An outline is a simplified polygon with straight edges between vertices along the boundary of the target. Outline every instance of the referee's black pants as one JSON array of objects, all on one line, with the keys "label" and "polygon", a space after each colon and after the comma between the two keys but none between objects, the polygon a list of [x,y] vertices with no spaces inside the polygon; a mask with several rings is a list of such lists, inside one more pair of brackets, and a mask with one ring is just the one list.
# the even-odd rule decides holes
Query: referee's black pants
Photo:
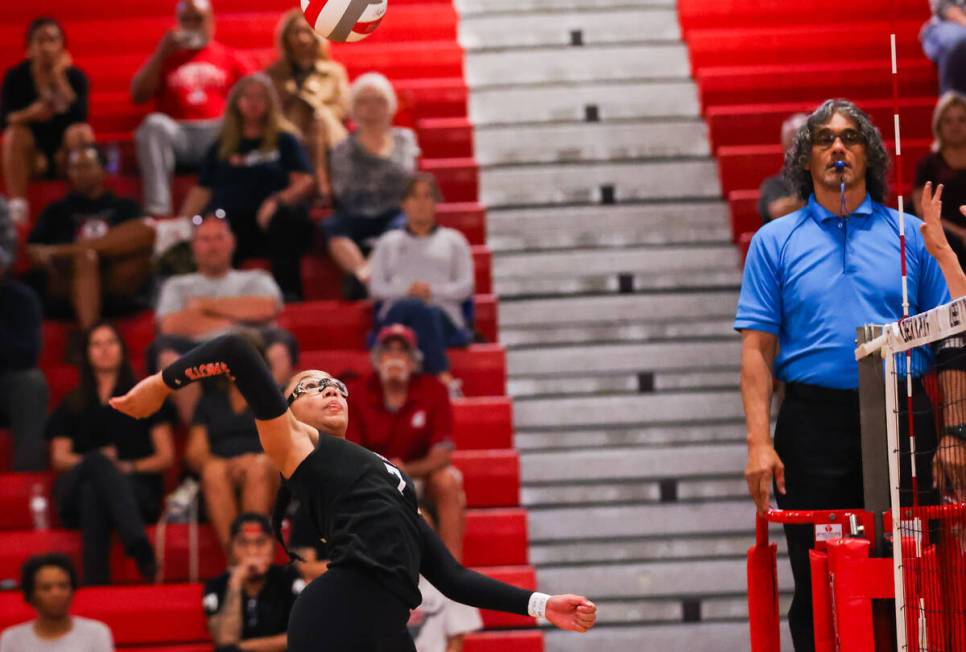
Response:
[{"label": "referee's black pants", "polygon": [[[859,401],[858,392],[853,390],[837,390],[791,382],[786,386],[785,397],[779,412],[775,432],[775,448],[785,467],[786,494],[774,493],[780,509],[851,509],[864,507]],[[784,525],[795,586],[793,600],[788,614],[789,624],[796,652],[813,652],[814,636],[809,550],[814,547],[814,527],[810,525]],[[928,398],[921,390],[914,394],[914,410],[919,455],[917,465],[922,491],[927,493],[932,484],[930,460],[936,440]],[[907,437],[900,437],[901,450],[908,451]],[[905,419],[900,419],[900,435],[906,434]],[[908,470],[903,470],[903,477],[909,478]]]}]

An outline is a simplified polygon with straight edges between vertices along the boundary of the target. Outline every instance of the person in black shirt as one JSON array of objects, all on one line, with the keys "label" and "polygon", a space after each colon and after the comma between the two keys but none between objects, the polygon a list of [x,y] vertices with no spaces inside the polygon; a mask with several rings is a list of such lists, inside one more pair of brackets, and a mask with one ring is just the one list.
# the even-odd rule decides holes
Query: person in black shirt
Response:
[{"label": "person in black shirt", "polygon": [[[758,205],[758,211],[763,224],[788,214],[802,207],[803,202],[796,194],[791,185],[782,172],[762,180],[759,190],[760,194]],[[782,149],[783,153],[788,151],[794,142],[795,135],[798,129],[805,122],[807,115],[798,112],[787,118],[782,125],[781,135]]]},{"label": "person in black shirt", "polygon": [[0,90],[0,124],[4,129],[2,146],[4,179],[15,221],[24,223],[29,215],[26,199],[27,186],[32,175],[41,174],[52,177],[63,169],[65,151],[94,142],[94,131],[86,124],[88,109],[88,82],[84,73],[72,65],[72,58],[65,48],[65,35],[59,23],[52,18],[42,17],[31,21],[27,33],[27,59],[8,70]]},{"label": "person in black shirt", "polygon": [[926,182],[931,182],[934,188],[943,185],[942,222],[950,246],[956,254],[961,263],[966,263],[966,218],[960,211],[960,207],[966,204],[966,96],[950,91],[941,97],[936,106],[933,117],[934,150],[922,158],[917,164],[916,177],[913,193],[913,205],[919,207]]},{"label": "person in black shirt", "polygon": [[[296,601],[289,621],[288,649],[294,652],[314,650],[415,651],[407,626],[410,611],[422,602],[417,583],[420,572],[448,598],[472,606],[545,618],[561,629],[584,632],[595,624],[597,607],[583,596],[533,593],[487,578],[460,565],[419,515],[413,483],[405,474],[382,457],[344,439],[348,419],[346,386],[322,371],[312,370],[299,373],[289,382],[287,402],[279,392],[264,360],[245,338],[234,334],[218,337],[192,350],[160,373],[143,380],[124,396],[111,399],[111,406],[130,416],[142,419],[156,413],[173,390],[209,376],[231,375],[253,411],[264,450],[288,482],[284,485],[312,518],[314,527],[330,551],[329,570],[309,584]],[[276,534],[284,508],[275,510]]]},{"label": "person in black shirt", "polygon": [[231,528],[230,568],[226,573],[206,583],[204,588],[203,607],[208,620],[209,630],[216,648],[221,651],[244,649],[238,644],[245,643],[247,649],[257,649],[265,652],[286,650],[286,631],[292,606],[306,584],[294,567],[273,564],[275,545],[270,522],[266,516],[253,513],[243,513],[233,520]]},{"label": "person in black shirt", "polygon": [[41,471],[47,466],[47,452],[43,432],[47,416],[48,386],[44,375],[37,366],[42,343],[42,312],[40,302],[33,290],[8,276],[7,271],[14,261],[16,249],[16,234],[4,201],[0,198],[0,422],[10,427],[14,441],[13,471]]},{"label": "person in black shirt", "polygon": [[29,237],[27,252],[34,266],[35,283],[42,291],[48,311],[53,314],[60,313],[69,302],[81,329],[86,329],[101,319],[102,303],[108,313],[126,312],[137,306],[136,297],[145,290],[151,275],[151,260],[155,232],[136,201],[116,196],[104,187],[105,173],[103,156],[94,146],[72,150],[69,156],[68,174],[72,189],[63,199],[53,202],[43,211]]},{"label": "person in black shirt", "polygon": [[127,554],[133,557],[143,578],[152,580],[156,573],[156,561],[145,531],[145,521],[153,521],[159,516],[163,497],[162,473],[175,462],[172,434],[173,412],[166,406],[148,421],[137,421],[110,409],[107,399],[121,395],[135,384],[123,339],[112,325],[98,324],[87,332],[79,386],[62,400],[48,421],[47,434],[51,442],[51,465],[58,473],[53,492],[60,519],[65,526],[83,530],[83,575],[85,584],[105,584],[110,582],[109,556],[112,530],[117,532]]},{"label": "person in black shirt", "polygon": [[305,203],[315,185],[307,155],[295,135],[296,129],[283,117],[277,95],[270,79],[263,73],[256,73],[241,79],[231,90],[221,133],[206,155],[196,186],[189,193],[180,213],[186,216],[222,209],[226,213],[237,240],[235,265],[251,257],[269,257],[273,274],[287,299],[301,298],[300,258],[313,242],[314,227],[308,216]]},{"label": "person in black shirt", "polygon": [[231,523],[241,511],[269,515],[278,486],[278,476],[262,449],[252,412],[235,386],[217,378],[202,396],[196,408],[186,448],[186,457],[192,469],[199,474],[204,495],[207,515],[223,548],[229,549]]}]

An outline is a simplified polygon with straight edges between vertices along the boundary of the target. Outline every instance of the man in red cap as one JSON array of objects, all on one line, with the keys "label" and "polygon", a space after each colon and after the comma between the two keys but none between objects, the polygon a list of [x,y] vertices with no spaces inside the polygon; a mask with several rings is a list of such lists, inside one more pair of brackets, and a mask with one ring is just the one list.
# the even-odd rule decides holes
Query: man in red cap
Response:
[{"label": "man in red cap", "polygon": [[455,557],[461,559],[463,537],[465,500],[460,473],[450,465],[453,447],[452,436],[452,411],[448,390],[434,375],[420,372],[421,358],[416,337],[412,330],[401,324],[393,324],[380,330],[372,351],[374,373],[354,383],[350,389],[350,414],[347,438],[385,457],[415,480],[418,488],[437,506],[440,536]]}]

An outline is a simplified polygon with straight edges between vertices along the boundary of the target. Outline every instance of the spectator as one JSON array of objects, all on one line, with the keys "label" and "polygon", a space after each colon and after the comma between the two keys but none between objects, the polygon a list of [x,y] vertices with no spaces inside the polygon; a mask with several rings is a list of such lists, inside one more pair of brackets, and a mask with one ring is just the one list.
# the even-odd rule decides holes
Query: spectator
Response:
[{"label": "spectator", "polygon": [[[278,487],[278,474],[263,451],[252,413],[237,387],[223,378],[211,380],[211,386],[203,395],[197,405],[186,448],[186,458],[190,467],[199,474],[209,519],[223,548],[228,552],[231,525],[238,513],[245,512],[269,515]],[[255,333],[251,336],[258,349],[263,349],[263,339]]]},{"label": "spectator", "polygon": [[402,323],[414,330],[423,356],[423,370],[440,378],[453,392],[458,393],[458,383],[450,373],[446,347],[466,347],[473,339],[471,327],[467,322],[463,307],[466,302],[472,300],[474,289],[473,262],[468,241],[459,231],[436,225],[436,206],[441,197],[434,176],[428,173],[417,173],[405,189],[402,205],[406,218],[406,229],[387,232],[377,242],[371,257],[372,276],[370,286],[372,298],[382,302],[376,317],[376,330],[387,324]]},{"label": "spectator", "polygon": [[[863,507],[857,363],[854,354],[856,328],[867,323],[889,323],[902,317],[903,292],[897,271],[899,258],[898,214],[885,207],[889,159],[880,134],[865,113],[846,100],[828,100],[816,110],[799,130],[786,160],[786,174],[807,204],[800,210],[758,230],[752,241],[745,267],[735,326],[743,335],[741,383],[747,430],[748,458],[745,475],[759,513],[767,510],[773,481],[781,509],[851,509]],[[788,619],[796,651],[814,650],[809,553],[815,542],[812,526],[785,525],[785,533],[796,587]],[[905,245],[909,259],[908,298],[912,315],[948,302],[949,294],[938,265],[926,249],[918,220],[907,216]],[[917,380],[914,401],[917,449],[930,450],[937,444],[928,400]],[[770,408],[775,379],[784,383],[784,393],[772,442]],[[928,456],[916,456],[920,486],[931,492],[932,474]],[[840,161],[846,164],[840,173],[835,164]],[[840,192],[840,183],[845,182],[844,200]]]},{"label": "spectator", "polygon": [[154,243],[154,228],[142,218],[143,212],[135,201],[117,196],[105,188],[104,157],[93,145],[70,151],[68,158],[68,173],[71,189],[63,199],[51,203],[42,213],[29,237],[28,253],[35,266],[48,314],[56,314],[72,307],[80,329],[87,329],[101,319],[102,311],[112,315],[128,312],[142,304],[137,299],[144,296],[152,275],[151,257]]},{"label": "spectator", "polygon": [[181,213],[190,216],[205,210],[224,209],[237,240],[235,264],[253,257],[268,256],[275,277],[287,299],[301,299],[300,258],[312,244],[314,227],[308,216],[305,202],[314,184],[305,152],[294,134],[295,129],[282,115],[277,96],[270,79],[262,72],[243,77],[230,92],[223,128],[218,138],[206,154],[197,185],[190,191]]},{"label": "spectator", "polygon": [[[270,326],[281,308],[281,292],[269,274],[259,270],[240,271],[231,268],[234,239],[227,222],[217,215],[199,220],[191,243],[198,272],[169,278],[162,286],[156,308],[156,318],[160,335],[149,349],[149,365],[152,369],[165,367],[198,343],[241,326],[261,328]],[[197,383],[174,394],[172,398],[183,423],[191,423],[201,390]]]},{"label": "spectator", "polygon": [[[419,588],[422,598],[420,606],[411,613],[408,627],[415,644],[417,652],[462,652],[464,635],[482,629],[482,621],[479,609],[455,602],[445,596],[424,577],[420,575]],[[435,529],[437,520],[435,506],[425,501],[420,504],[420,513],[431,528]]]},{"label": "spectator", "polygon": [[46,443],[43,434],[47,414],[48,388],[45,375],[36,367],[42,344],[42,313],[39,299],[29,287],[10,278],[7,274],[15,259],[16,232],[8,211],[6,202],[0,199],[0,420],[11,428],[14,441],[13,471],[39,471],[47,467]]},{"label": "spectator", "polygon": [[293,9],[283,15],[277,30],[277,42],[280,58],[267,69],[279,95],[284,115],[299,129],[306,142],[314,169],[319,192],[327,198],[332,192],[328,171],[329,151],[348,136],[344,122],[348,113],[348,77],[344,66],[331,59],[329,44],[310,27],[299,9]]},{"label": "spectator", "polygon": [[251,66],[235,51],[213,40],[215,26],[210,0],[180,0],[177,5],[177,26],[162,37],[155,51],[131,81],[131,98],[136,105],[155,100],[155,110],[146,117],[135,133],[138,159],[143,181],[145,207],[150,215],[172,215],[171,178],[177,165],[198,166],[216,137],[226,108],[229,91],[235,83],[251,70]]},{"label": "spectator", "polygon": [[76,571],[70,559],[63,554],[53,553],[33,556],[23,563],[21,584],[25,601],[36,611],[37,617],[33,620],[6,629],[0,637],[0,652],[35,652],[41,650],[51,652],[113,652],[114,646],[110,629],[101,622],[77,616],[71,616],[69,612],[74,593],[77,587]]},{"label": "spectator", "polygon": [[950,91],[938,101],[933,117],[934,151],[924,157],[917,165],[916,180],[913,196],[914,206],[920,206],[924,184],[931,181],[934,188],[943,183],[942,223],[950,245],[960,261],[966,262],[966,219],[958,208],[966,203],[966,96]]},{"label": "spectator", "polygon": [[363,296],[371,274],[365,256],[371,248],[371,242],[388,230],[402,225],[401,203],[405,189],[415,171],[420,151],[413,130],[391,126],[398,102],[391,84],[382,74],[368,73],[355,80],[350,93],[351,115],[359,129],[333,149],[330,172],[336,214],[323,222],[323,229],[328,239],[329,253],[340,268],[348,274],[353,289],[345,291],[348,296]]},{"label": "spectator", "polygon": [[206,583],[204,590],[203,605],[212,639],[218,650],[237,650],[284,651],[287,647],[286,632],[291,608],[305,584],[293,567],[273,564],[275,544],[269,519],[260,514],[245,513],[238,516],[231,525],[230,568],[226,573]]},{"label": "spectator", "polygon": [[157,569],[153,550],[146,537],[145,522],[155,521],[160,514],[163,494],[162,473],[175,462],[172,432],[173,414],[167,407],[148,420],[136,420],[119,413],[108,405],[109,398],[125,394],[136,383],[124,341],[113,326],[102,322],[86,332],[85,355],[81,365],[79,386],[63,399],[49,420],[47,431],[51,444],[51,465],[59,474],[54,487],[54,495],[61,521],[68,527],[81,529],[83,536],[83,576],[85,584],[105,584],[110,582],[109,556],[112,530],[116,530],[127,554],[133,557],[142,576],[153,581]]},{"label": "spectator", "polygon": [[[800,209],[804,204],[782,172],[775,175],[765,179],[760,186],[760,197],[758,205],[758,212],[764,224]],[[789,151],[794,142],[795,136],[798,130],[807,119],[807,115],[797,112],[785,120],[782,125],[781,138],[783,155]]]},{"label": "spectator", "polygon": [[963,73],[951,65],[950,55],[960,47],[966,39],[966,0],[930,0],[933,17],[923,26],[920,36],[924,52],[928,58],[937,64],[940,90],[941,95],[950,90],[966,91],[966,88],[962,88],[962,83],[957,84]]},{"label": "spectator", "polygon": [[290,332],[283,329],[276,328],[264,331],[265,355],[274,378],[279,387],[284,387],[288,381],[295,373],[299,358],[299,346],[295,338]]},{"label": "spectator", "polygon": [[371,353],[376,372],[354,383],[350,392],[359,398],[350,403],[349,424],[346,438],[385,457],[417,482],[417,489],[438,507],[440,537],[457,560],[461,558],[463,539],[465,500],[460,473],[451,466],[452,449],[452,409],[446,387],[433,376],[419,372],[420,358],[415,333],[400,323],[383,328]]},{"label": "spectator", "polygon": [[88,80],[82,71],[73,66],[62,26],[53,18],[41,17],[33,20],[26,31],[27,58],[7,71],[0,94],[0,122],[4,127],[2,150],[5,187],[10,197],[10,211],[15,222],[24,223],[30,216],[26,197],[29,180],[34,175],[52,178],[63,171],[64,151],[95,142],[93,130],[86,124],[88,113]]}]

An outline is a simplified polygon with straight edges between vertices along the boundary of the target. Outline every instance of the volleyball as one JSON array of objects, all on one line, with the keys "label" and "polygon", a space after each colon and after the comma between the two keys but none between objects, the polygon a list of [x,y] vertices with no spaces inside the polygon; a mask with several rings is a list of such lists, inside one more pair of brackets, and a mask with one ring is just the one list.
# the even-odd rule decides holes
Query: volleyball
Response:
[{"label": "volleyball", "polygon": [[356,42],[367,38],[379,25],[387,12],[388,0],[301,0],[301,8],[308,22],[319,35],[331,41],[340,42]]}]

